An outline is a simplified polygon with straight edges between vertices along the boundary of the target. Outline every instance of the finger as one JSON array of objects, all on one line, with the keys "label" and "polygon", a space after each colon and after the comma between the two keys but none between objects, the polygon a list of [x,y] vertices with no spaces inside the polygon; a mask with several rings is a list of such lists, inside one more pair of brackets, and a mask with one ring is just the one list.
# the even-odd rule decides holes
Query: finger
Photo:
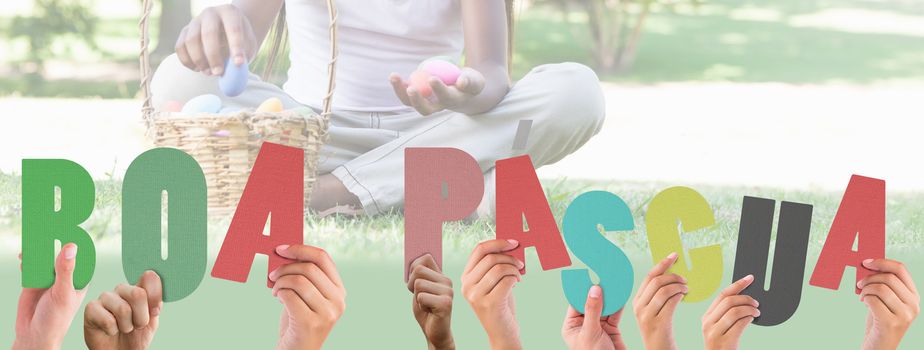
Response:
[{"label": "finger", "polygon": [[326,299],[331,300],[338,298],[340,294],[340,288],[334,284],[322,270],[314,263],[292,263],[280,267],[270,273],[269,279],[275,282],[280,278],[287,275],[300,275],[306,277],[321,293]]},{"label": "finger", "polygon": [[871,312],[879,317],[893,317],[894,315],[892,312],[882,300],[881,298],[876,295],[870,295],[862,299],[862,302],[867,305]]},{"label": "finger", "polygon": [[281,256],[287,258],[305,262],[314,262],[326,274],[335,285],[342,288],[342,281],[335,264],[329,254],[324,250],[316,247],[305,245],[296,245],[290,246],[284,245],[276,248],[276,252]]},{"label": "finger", "polygon": [[446,285],[422,279],[417,279],[411,288],[413,288],[412,292],[416,294],[419,293],[426,293],[438,295],[446,295],[451,297],[453,292],[451,287]]},{"label": "finger", "polygon": [[688,288],[686,285],[678,283],[673,283],[659,288],[649,305],[649,307],[645,310],[652,315],[659,315],[662,311],[668,301],[679,295],[681,298],[688,292]]},{"label": "finger", "polygon": [[189,26],[185,26],[181,31],[179,35],[175,44],[175,50],[177,57],[184,66],[192,70],[196,70],[197,69],[195,64],[189,55],[188,51],[186,48],[186,43],[188,31]]},{"label": "finger", "polygon": [[132,309],[129,303],[113,292],[103,292],[99,299],[102,305],[107,311],[113,315],[116,320],[119,332],[128,333],[133,332],[134,328],[132,317]]},{"label": "finger", "polygon": [[101,302],[97,300],[93,300],[87,304],[84,314],[85,327],[97,329],[109,336],[115,336],[119,331],[115,317],[107,310],[102,306]]},{"label": "finger", "polygon": [[139,280],[137,286],[145,290],[147,296],[147,300],[151,317],[157,317],[163,309],[163,295],[162,280],[156,272],[152,271],[146,271]]},{"label": "finger", "polygon": [[753,322],[754,317],[750,316],[745,317],[740,319],[735,322],[725,333],[726,336],[739,340],[747,326]]},{"label": "finger", "polygon": [[471,68],[466,67],[461,70],[460,75],[455,85],[456,88],[465,93],[471,95],[477,95],[481,93],[485,86],[485,78],[481,73]]},{"label": "finger", "polygon": [[295,291],[305,304],[314,312],[319,312],[323,307],[327,299],[324,298],[320,292],[305,276],[299,275],[285,275],[287,276],[280,277],[273,287],[273,295],[277,297],[280,290],[287,289]]},{"label": "finger", "polygon": [[669,298],[664,304],[664,305],[658,313],[659,316],[663,315],[672,318],[677,308],[685,295],[685,292],[680,294],[676,294]]},{"label": "finger", "polygon": [[657,276],[650,280],[647,284],[643,286],[644,289],[638,298],[637,305],[642,307],[651,303],[653,299],[660,289],[666,286],[674,284],[685,284],[687,280],[682,276],[675,274],[666,274]]},{"label": "finger", "polygon": [[73,274],[75,269],[76,259],[78,248],[76,244],[72,243],[68,243],[63,246],[55,262],[55,281],[53,286],[51,287],[52,293],[62,297],[66,296],[75,291],[73,279]]},{"label": "finger", "polygon": [[518,282],[521,277],[519,270],[515,266],[507,264],[500,264],[498,265],[494,265],[484,277],[477,283],[473,289],[478,295],[487,295],[501,282],[504,277],[509,276],[514,277]]},{"label": "finger", "polygon": [[885,284],[876,283],[868,285],[861,290],[860,297],[862,301],[869,296],[873,295],[877,297],[882,301],[892,314],[900,314],[904,308],[904,305],[894,291]]},{"label": "finger", "polygon": [[286,310],[287,314],[298,319],[303,319],[313,313],[309,307],[295,291],[291,289],[281,289],[276,293],[276,297],[280,300]]},{"label": "finger", "polygon": [[470,97],[470,95],[468,95],[456,88],[450,87],[444,84],[441,79],[434,77],[427,79],[433,93],[443,106],[451,106],[456,105]]},{"label": "finger", "polygon": [[750,296],[746,295],[734,295],[723,298],[715,308],[710,310],[707,314],[706,320],[710,323],[718,322],[719,319],[732,308],[740,306],[749,306],[755,308],[759,306],[759,302],[758,302]]},{"label": "finger", "polygon": [[486,294],[490,295],[494,295],[505,298],[509,296],[512,291],[512,289],[520,280],[519,275],[506,275],[501,277],[499,282]]},{"label": "finger", "polygon": [[234,64],[239,66],[245,62],[246,51],[245,46],[243,17],[227,10],[219,10],[219,14],[225,36],[227,40],[230,58]]},{"label": "finger", "polygon": [[730,308],[726,314],[725,312],[715,325],[720,328],[717,329],[723,334],[727,333],[735,324],[737,321],[746,317],[756,317],[760,316],[760,312],[756,307],[749,305],[743,305]]},{"label": "finger", "polygon": [[409,87],[407,90],[407,94],[412,107],[416,110],[422,115],[427,116],[434,113],[440,109],[434,103],[430,101],[419,93],[415,87]]},{"label": "finger", "polygon": [[516,240],[508,239],[509,240],[497,239],[482,242],[477,245],[473,251],[464,270],[467,274],[477,263],[481,261],[483,257],[489,254],[505,252],[515,249],[520,244]]},{"label": "finger", "polygon": [[712,310],[726,297],[738,294],[746,288],[752,283],[754,279],[753,275],[750,274],[734,282],[730,285],[721,291],[719,295],[715,298],[708,309],[708,310]]},{"label": "finger", "polygon": [[193,20],[188,24],[184,45],[192,65],[195,71],[210,74],[210,71],[207,70],[209,66],[202,47],[202,40],[201,25],[199,20]]},{"label": "finger", "polygon": [[150,310],[146,291],[142,288],[125,284],[121,284],[116,287],[115,292],[120,298],[124,300],[130,305],[132,317],[131,318],[134,328],[141,328],[146,326],[150,320]]},{"label": "finger", "polygon": [[204,53],[211,75],[222,76],[224,68],[223,45],[221,38],[221,26],[222,24],[220,16],[201,16],[201,34],[202,46]]},{"label": "finger", "polygon": [[867,259],[862,262],[863,266],[871,270],[879,272],[886,272],[895,274],[908,288],[910,290],[917,294],[917,290],[913,280],[905,265],[898,261],[887,259]]},{"label": "finger", "polygon": [[409,276],[407,287],[412,293],[414,290],[414,284],[418,280],[425,280],[443,285],[450,289],[452,288],[452,282],[448,277],[427,267],[418,265],[414,268]]},{"label": "finger", "polygon": [[647,283],[654,278],[662,275],[677,261],[678,255],[676,252],[672,252],[666,257],[657,263],[648,273],[642,283],[643,285]]},{"label": "finger", "polygon": [[438,295],[427,293],[420,293],[415,295],[417,302],[426,309],[431,310],[451,310],[452,304],[452,297],[444,295]]},{"label": "finger", "polygon": [[504,264],[511,265],[521,270],[525,267],[524,263],[509,255],[498,253],[494,253],[484,256],[475,266],[466,277],[466,280],[472,283],[477,283],[483,279],[490,269],[497,265]]},{"label": "finger", "polygon": [[411,106],[410,100],[407,94],[408,84],[404,82],[400,76],[396,73],[390,73],[389,80],[394,90],[395,94],[403,104],[407,106]]},{"label": "finger", "polygon": [[586,334],[594,334],[592,333],[602,331],[600,324],[601,314],[602,316],[603,302],[602,296],[603,290],[599,285],[593,285],[589,290],[585,303],[584,318],[582,328],[582,332]]},{"label": "finger", "polygon": [[917,302],[917,297],[901,280],[898,276],[892,273],[876,273],[866,277],[857,283],[857,288],[861,289],[861,290],[867,286],[874,284],[884,284],[894,292],[900,298],[902,303],[909,304],[913,304]]}]

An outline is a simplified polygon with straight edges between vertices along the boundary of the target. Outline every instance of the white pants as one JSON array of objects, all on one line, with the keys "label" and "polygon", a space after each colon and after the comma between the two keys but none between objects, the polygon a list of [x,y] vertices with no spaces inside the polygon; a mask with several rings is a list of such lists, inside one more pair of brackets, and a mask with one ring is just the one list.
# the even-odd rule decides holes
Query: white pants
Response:
[{"label": "white pants", "polygon": [[[321,149],[319,174],[331,173],[359,198],[367,214],[372,215],[402,208],[404,195],[404,148],[409,147],[449,147],[461,149],[478,161],[484,174],[490,173],[496,160],[529,154],[536,167],[553,163],[575,151],[600,130],[605,114],[604,98],[596,74],[588,67],[575,63],[539,65],[515,84],[500,104],[490,111],[479,115],[471,115],[445,110],[426,117],[416,113],[333,111],[328,143]],[[280,88],[252,74],[244,93],[236,97],[227,97],[219,92],[217,78],[186,69],[173,54],[162,62],[152,79],[152,102],[156,108],[171,100],[184,102],[195,96],[208,93],[222,97],[224,106],[254,108],[269,97],[279,97],[287,109],[307,105],[316,109],[320,101],[296,101]],[[533,120],[525,150],[514,150],[513,145],[519,122],[526,119]],[[493,188],[492,184],[486,184],[486,188]]]}]

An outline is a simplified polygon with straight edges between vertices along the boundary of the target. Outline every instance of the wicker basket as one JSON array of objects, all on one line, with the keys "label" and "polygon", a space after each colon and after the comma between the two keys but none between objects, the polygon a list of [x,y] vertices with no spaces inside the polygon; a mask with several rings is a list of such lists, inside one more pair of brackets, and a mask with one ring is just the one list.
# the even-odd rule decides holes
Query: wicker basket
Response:
[{"label": "wicker basket", "polygon": [[336,41],[336,23],[337,13],[333,0],[327,0],[330,22],[331,59],[328,68],[328,90],[323,102],[323,109],[320,115],[302,115],[294,111],[286,111],[275,113],[244,111],[231,115],[164,113],[156,113],[151,105],[150,79],[151,75],[148,48],[148,21],[152,6],[152,0],[143,0],[144,12],[140,22],[141,36],[141,86],[144,96],[142,111],[150,139],[155,147],[169,147],[179,149],[191,155],[201,166],[207,181],[209,215],[226,216],[234,212],[247,181],[254,161],[264,141],[300,148],[305,150],[305,207],[307,212],[312,187],[316,179],[319,152],[326,139],[334,87],[337,50]]}]

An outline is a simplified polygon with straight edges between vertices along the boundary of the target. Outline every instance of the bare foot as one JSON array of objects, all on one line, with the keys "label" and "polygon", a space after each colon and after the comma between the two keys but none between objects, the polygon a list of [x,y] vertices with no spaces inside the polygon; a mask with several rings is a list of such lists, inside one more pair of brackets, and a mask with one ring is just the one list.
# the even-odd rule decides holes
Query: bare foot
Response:
[{"label": "bare foot", "polygon": [[361,212],[362,204],[357,196],[350,192],[339,179],[330,174],[325,174],[318,177],[314,184],[312,191],[309,205],[312,210],[319,213],[331,212],[332,208],[343,207]]}]

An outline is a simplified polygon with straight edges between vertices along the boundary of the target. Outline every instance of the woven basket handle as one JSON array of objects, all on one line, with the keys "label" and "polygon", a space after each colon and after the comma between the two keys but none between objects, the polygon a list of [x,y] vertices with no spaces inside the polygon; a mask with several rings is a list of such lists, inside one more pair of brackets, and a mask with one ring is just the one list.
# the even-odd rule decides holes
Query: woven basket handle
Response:
[{"label": "woven basket handle", "polygon": [[[141,78],[140,86],[144,96],[142,111],[143,118],[149,129],[152,126],[154,109],[151,103],[151,97],[150,82],[152,74],[149,53],[149,18],[151,14],[153,4],[153,0],[143,0],[143,14],[139,23],[139,27],[141,34],[141,40],[140,44],[141,48],[139,57]],[[328,65],[328,71],[327,92],[323,100],[323,110],[320,116],[327,122],[330,116],[333,93],[335,89],[336,73],[336,64],[338,55],[337,38],[337,12],[334,0],[326,0],[328,9],[329,17],[330,57],[330,61]]]}]

